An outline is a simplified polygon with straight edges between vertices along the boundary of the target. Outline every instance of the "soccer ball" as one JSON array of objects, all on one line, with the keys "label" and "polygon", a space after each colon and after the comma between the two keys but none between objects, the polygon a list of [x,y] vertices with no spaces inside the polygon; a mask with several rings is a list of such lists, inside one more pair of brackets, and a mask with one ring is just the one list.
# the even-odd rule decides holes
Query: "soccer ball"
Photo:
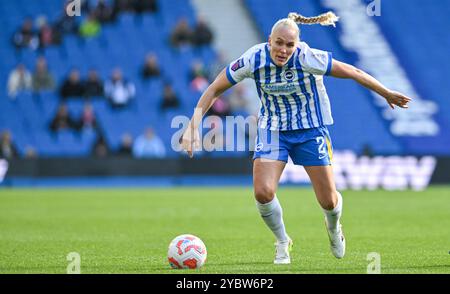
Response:
[{"label": "soccer ball", "polygon": [[173,239],[169,245],[168,252],[168,260],[171,267],[177,269],[197,269],[204,265],[207,257],[207,251],[205,245],[201,239],[193,235],[187,234],[183,234]]}]

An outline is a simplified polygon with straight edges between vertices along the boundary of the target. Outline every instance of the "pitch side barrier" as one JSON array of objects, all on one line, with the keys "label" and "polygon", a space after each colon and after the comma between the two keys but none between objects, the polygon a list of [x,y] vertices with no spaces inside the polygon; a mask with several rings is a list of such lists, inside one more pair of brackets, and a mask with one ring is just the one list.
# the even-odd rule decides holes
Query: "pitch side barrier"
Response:
[{"label": "pitch side barrier", "polygon": [[[54,158],[16,159],[8,161],[0,159],[0,181],[4,184],[10,179],[24,178],[39,179],[52,178],[57,180],[62,179],[86,177],[135,177],[162,178],[167,177],[176,178],[202,176],[216,176],[222,178],[251,177],[252,171],[252,160],[250,156],[241,158],[207,158],[139,159],[115,157],[107,158]],[[337,185],[339,189],[376,189],[399,190],[407,189],[422,190],[431,184],[450,184],[450,157],[420,156],[359,156],[351,151],[335,151],[333,158],[333,166]],[[309,183],[309,179],[303,167],[294,165],[289,161],[279,181],[283,184],[301,185]]]}]

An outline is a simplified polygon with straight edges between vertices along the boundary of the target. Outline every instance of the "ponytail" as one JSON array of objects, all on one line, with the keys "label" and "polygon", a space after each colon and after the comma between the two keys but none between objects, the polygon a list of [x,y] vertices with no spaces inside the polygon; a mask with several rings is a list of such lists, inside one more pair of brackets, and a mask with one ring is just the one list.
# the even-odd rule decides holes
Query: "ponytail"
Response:
[{"label": "ponytail", "polygon": [[321,24],[322,26],[326,26],[331,25],[335,28],[335,24],[339,19],[340,18],[333,13],[334,12],[329,11],[329,12],[313,17],[306,17],[297,13],[293,12],[289,13],[288,18],[289,19],[293,20],[295,23],[300,24],[306,24],[310,25],[315,24]]}]

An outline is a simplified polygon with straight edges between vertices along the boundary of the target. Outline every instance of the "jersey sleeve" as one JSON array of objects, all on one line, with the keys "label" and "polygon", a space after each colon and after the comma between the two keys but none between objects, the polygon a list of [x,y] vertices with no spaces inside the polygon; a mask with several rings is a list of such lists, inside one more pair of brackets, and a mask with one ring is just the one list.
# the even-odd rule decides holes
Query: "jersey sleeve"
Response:
[{"label": "jersey sleeve", "polygon": [[236,60],[232,61],[229,65],[226,70],[226,75],[229,81],[233,85],[247,78],[252,78],[252,70],[253,66],[252,65],[254,53],[254,49],[252,48],[247,51],[240,57]]},{"label": "jersey sleeve", "polygon": [[310,48],[307,44],[302,42],[300,48],[301,51],[299,56],[301,65],[305,68],[305,70],[313,74],[318,75],[329,75],[331,71],[332,63],[332,53],[330,52]]}]

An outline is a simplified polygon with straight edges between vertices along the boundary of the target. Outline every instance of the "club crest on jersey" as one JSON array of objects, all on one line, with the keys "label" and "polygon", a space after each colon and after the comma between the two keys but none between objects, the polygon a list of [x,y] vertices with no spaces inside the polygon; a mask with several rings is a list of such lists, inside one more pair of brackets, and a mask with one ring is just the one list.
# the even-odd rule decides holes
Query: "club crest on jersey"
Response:
[{"label": "club crest on jersey", "polygon": [[289,69],[285,71],[284,71],[283,75],[282,75],[284,79],[288,82],[292,82],[294,80],[295,76],[294,71],[290,69]]},{"label": "club crest on jersey", "polygon": [[235,72],[236,71],[244,66],[244,59],[242,58],[238,60],[232,65],[231,69],[233,69],[231,70]]}]

